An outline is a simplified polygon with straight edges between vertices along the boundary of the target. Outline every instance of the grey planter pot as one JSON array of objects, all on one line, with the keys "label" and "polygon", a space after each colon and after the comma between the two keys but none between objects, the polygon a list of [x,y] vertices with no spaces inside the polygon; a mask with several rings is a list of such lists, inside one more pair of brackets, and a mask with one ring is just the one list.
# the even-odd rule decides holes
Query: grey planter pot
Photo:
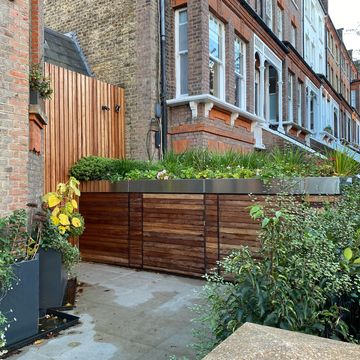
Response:
[{"label": "grey planter pot", "polygon": [[44,315],[47,309],[57,308],[62,306],[65,291],[67,282],[67,272],[62,263],[62,257],[60,252],[56,250],[50,249],[46,250],[42,249],[39,252],[40,263],[39,286],[39,303],[40,315]]},{"label": "grey planter pot", "polygon": [[[13,265],[13,269],[17,280],[17,284],[14,284],[13,289],[9,290],[0,303],[0,311],[7,317],[10,325],[6,334],[7,347],[27,338],[34,336],[38,333],[38,327],[39,315],[38,311],[39,307],[39,261],[38,254],[34,260],[24,261]],[[16,317],[16,321],[12,320]]]}]

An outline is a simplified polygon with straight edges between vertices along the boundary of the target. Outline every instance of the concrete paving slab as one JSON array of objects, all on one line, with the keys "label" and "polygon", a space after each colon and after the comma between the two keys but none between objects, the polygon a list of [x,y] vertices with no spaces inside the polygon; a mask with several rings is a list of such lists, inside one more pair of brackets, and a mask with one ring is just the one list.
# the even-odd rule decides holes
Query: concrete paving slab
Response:
[{"label": "concrete paving slab", "polygon": [[191,332],[193,324],[191,320],[194,315],[189,308],[192,304],[198,303],[199,299],[196,292],[200,290],[205,281],[170,275],[136,271],[125,268],[91,263],[81,263],[78,272],[78,280],[85,283],[74,313],[81,317],[81,325],[69,329],[56,338],[45,341],[40,345],[27,347],[19,354],[11,356],[10,360],[153,360],[168,360],[171,355],[192,357],[192,353],[188,346],[193,341]]}]

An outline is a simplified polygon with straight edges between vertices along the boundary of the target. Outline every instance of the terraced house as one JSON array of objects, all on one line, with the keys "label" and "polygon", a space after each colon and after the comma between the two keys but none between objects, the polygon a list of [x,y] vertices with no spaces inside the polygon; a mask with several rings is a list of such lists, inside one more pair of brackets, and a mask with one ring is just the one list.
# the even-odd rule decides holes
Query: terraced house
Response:
[{"label": "terraced house", "polygon": [[231,149],[246,151],[290,143],[311,151],[329,147],[343,149],[345,145],[359,160],[360,128],[359,74],[343,42],[341,30],[335,29],[328,12],[327,0],[168,0],[106,1],[48,0],[46,4],[46,26],[63,33],[75,32],[94,74],[100,79],[124,87],[126,92],[126,152],[129,157],[137,158],[158,157],[161,145],[178,152],[194,147],[222,150]]}]

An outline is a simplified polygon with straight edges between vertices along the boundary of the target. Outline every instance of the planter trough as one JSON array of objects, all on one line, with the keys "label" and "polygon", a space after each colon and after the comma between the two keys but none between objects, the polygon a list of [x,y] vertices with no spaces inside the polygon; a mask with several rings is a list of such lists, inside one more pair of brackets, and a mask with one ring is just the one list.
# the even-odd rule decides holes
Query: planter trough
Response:
[{"label": "planter trough", "polygon": [[8,291],[4,298],[0,301],[0,310],[7,318],[10,324],[10,326],[5,334],[7,343],[8,346],[23,340],[38,333],[38,323],[39,315],[38,311],[39,307],[39,260],[37,255],[35,259],[18,263],[13,265],[14,274],[17,280],[12,289]]},{"label": "planter trough", "polygon": [[39,252],[40,266],[39,289],[40,315],[42,316],[46,311],[48,309],[58,308],[62,306],[67,282],[67,273],[62,263],[62,257],[60,252],[56,250],[50,249],[46,250],[42,249]]}]

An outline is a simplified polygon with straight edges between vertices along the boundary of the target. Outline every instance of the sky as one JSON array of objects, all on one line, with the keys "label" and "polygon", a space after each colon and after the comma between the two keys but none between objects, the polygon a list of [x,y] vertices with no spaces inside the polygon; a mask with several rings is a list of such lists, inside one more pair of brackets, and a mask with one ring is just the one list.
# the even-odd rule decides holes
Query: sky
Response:
[{"label": "sky", "polygon": [[344,28],[344,41],[347,49],[354,49],[354,59],[360,59],[360,0],[329,0],[329,13],[336,28]]}]

